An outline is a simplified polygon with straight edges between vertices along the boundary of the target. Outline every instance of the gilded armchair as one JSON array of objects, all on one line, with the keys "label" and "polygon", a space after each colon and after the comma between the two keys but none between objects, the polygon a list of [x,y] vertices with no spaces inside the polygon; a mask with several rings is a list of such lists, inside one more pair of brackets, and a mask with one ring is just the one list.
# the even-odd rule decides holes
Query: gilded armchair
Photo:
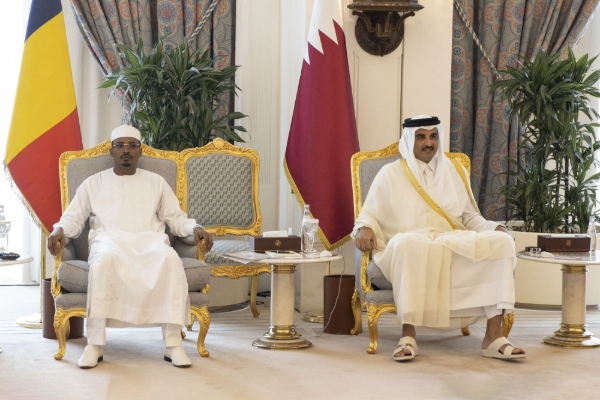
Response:
[{"label": "gilded armchair", "polygon": [[[52,292],[55,304],[54,326],[59,346],[58,353],[54,356],[56,360],[63,359],[66,349],[66,339],[69,333],[71,317],[85,317],[89,266],[87,262],[89,253],[88,244],[89,220],[79,237],[68,239],[60,253],[55,257],[52,278]],[[114,163],[109,153],[111,142],[107,141],[89,150],[66,152],[61,155],[59,163],[62,209],[66,209],[80,184],[88,177],[98,172],[112,167]],[[195,258],[185,258],[181,255],[188,284],[191,309],[192,315],[199,320],[200,327],[197,345],[198,352],[206,358],[210,353],[204,348],[204,341],[210,325],[210,317],[207,306],[210,275],[210,270],[208,266]],[[179,153],[158,150],[142,145],[142,156],[139,160],[138,168],[148,170],[163,176],[181,202],[182,184],[179,159]],[[172,245],[175,240],[166,228]]]},{"label": "gilded armchair", "polygon": [[[220,237],[230,234],[238,236],[260,236],[262,221],[258,192],[258,180],[260,163],[258,153],[253,149],[237,147],[218,138],[201,148],[185,149],[181,155],[186,185],[184,189],[183,206],[190,218],[194,218],[210,233]],[[255,319],[260,314],[256,306],[256,299],[259,274],[270,273],[270,266],[266,264],[249,266],[237,263],[224,257],[224,253],[249,250],[249,242],[245,240],[237,240],[217,239],[208,253],[201,247],[197,257],[211,266],[211,276],[237,279],[244,277],[251,277],[250,303],[251,310]],[[191,244],[185,239],[181,239],[175,245],[175,249],[182,244]],[[187,257],[193,256],[188,248]]]},{"label": "gilded armchair", "polygon": [[[379,317],[385,312],[396,313],[396,308],[393,296],[392,285],[385,277],[377,265],[372,261],[370,252],[362,252],[355,249],[355,267],[356,285],[352,299],[352,303],[355,319],[355,327],[351,330],[351,334],[356,335],[362,332],[362,310],[364,305],[367,311],[367,321],[370,338],[370,343],[367,351],[370,355],[375,353],[378,345],[378,335],[377,326]],[[351,163],[355,219],[360,212],[364,201],[375,176],[384,165],[394,162],[400,159],[398,142],[380,150],[360,152],[353,155]],[[444,153],[450,158],[459,161],[470,173],[470,160],[464,153]],[[507,337],[512,327],[514,319],[514,314],[510,313],[504,316],[503,336]],[[460,318],[451,318],[451,326],[462,330],[463,335],[470,335],[469,329]]]}]

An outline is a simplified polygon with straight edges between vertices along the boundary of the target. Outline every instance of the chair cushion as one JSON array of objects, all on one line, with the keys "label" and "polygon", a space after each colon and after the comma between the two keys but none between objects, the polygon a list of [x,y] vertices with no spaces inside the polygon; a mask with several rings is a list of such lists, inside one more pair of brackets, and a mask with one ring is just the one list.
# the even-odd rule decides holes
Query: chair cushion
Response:
[{"label": "chair cushion", "polygon": [[[55,298],[55,306],[62,309],[83,308],[87,308],[87,293],[63,293]],[[201,307],[209,302],[209,295],[205,293],[199,292],[189,292],[190,300],[190,305],[192,306]]]},{"label": "chair cushion", "polygon": [[211,275],[211,271],[209,266],[205,263],[199,260],[191,258],[182,258],[183,265],[189,287],[188,292],[197,292],[203,289],[210,281]]},{"label": "chair cushion", "polygon": [[383,273],[373,260],[371,260],[367,268],[367,274],[369,278],[373,285],[377,286],[377,289],[384,290],[392,290],[392,285],[383,274]]},{"label": "chair cushion", "polygon": [[58,270],[58,281],[65,290],[71,293],[87,293],[89,266],[87,262],[78,260],[69,260],[61,263]]},{"label": "chair cushion", "polygon": [[[87,293],[89,267],[88,262],[76,260],[62,262],[58,271],[58,281],[65,290],[71,293]],[[206,264],[196,259],[188,258],[182,258],[182,261],[190,292],[198,292],[208,284],[211,276],[210,267]]]},{"label": "chair cushion", "polygon": [[87,308],[87,293],[64,293],[59,295],[54,299],[55,305],[58,308],[66,309],[79,308]]},{"label": "chair cushion", "polygon": [[234,240],[215,240],[212,249],[206,256],[206,263],[211,266],[232,265],[239,265],[240,263],[221,256],[225,253],[241,251],[246,251],[250,250],[249,243],[248,241]]},{"label": "chair cushion", "polygon": [[197,292],[191,292],[189,293],[190,301],[190,305],[193,306],[200,308],[204,305],[205,305],[209,303],[209,296],[207,293]]},{"label": "chair cushion", "polygon": [[390,304],[394,305],[395,304],[392,290],[375,290],[367,293],[366,298],[367,303],[372,303],[377,305]]}]

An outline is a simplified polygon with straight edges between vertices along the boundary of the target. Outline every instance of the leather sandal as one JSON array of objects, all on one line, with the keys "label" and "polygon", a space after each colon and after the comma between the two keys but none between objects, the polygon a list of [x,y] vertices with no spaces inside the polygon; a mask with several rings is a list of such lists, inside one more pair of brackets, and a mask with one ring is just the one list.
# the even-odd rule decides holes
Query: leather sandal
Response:
[{"label": "leather sandal", "polygon": [[[511,343],[504,337],[500,337],[491,343],[487,348],[482,350],[483,357],[502,359],[518,359],[525,358],[527,354],[512,354],[512,352],[516,347]],[[500,348],[505,344],[507,345],[501,353]]]},{"label": "leather sandal", "polygon": [[[418,355],[418,347],[416,343],[415,339],[409,336],[405,336],[400,339],[398,344],[399,346],[394,350],[393,355],[393,359],[396,361],[406,361],[411,360]],[[406,355],[400,354],[406,349],[410,350],[411,355]]]}]

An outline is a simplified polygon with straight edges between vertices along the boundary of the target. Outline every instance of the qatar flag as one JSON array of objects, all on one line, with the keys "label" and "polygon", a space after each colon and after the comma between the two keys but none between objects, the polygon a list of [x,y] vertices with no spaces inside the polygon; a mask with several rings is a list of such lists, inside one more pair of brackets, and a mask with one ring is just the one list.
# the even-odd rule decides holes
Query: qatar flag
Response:
[{"label": "qatar flag", "polygon": [[303,63],[284,161],[284,167],[288,180],[301,207],[309,203],[312,216],[319,219],[319,237],[328,250],[338,247],[348,241],[354,222],[353,199],[350,168],[352,155],[359,151],[359,147],[348,64],[345,37],[342,25],[342,6],[340,0],[316,0],[311,19],[306,52]]}]

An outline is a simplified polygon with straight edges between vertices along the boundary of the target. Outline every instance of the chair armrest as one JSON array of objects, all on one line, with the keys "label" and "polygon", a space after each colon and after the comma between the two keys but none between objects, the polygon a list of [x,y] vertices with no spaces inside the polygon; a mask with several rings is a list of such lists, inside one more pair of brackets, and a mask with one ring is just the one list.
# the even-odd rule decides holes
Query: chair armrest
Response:
[{"label": "chair armrest", "polygon": [[371,282],[368,276],[368,265],[371,259],[371,251],[363,251],[361,255],[360,268],[360,284],[362,291],[365,295],[373,290]]},{"label": "chair armrest", "polygon": [[54,257],[53,270],[51,281],[51,293],[55,299],[62,291],[61,285],[58,281],[58,271],[60,266],[63,261],[75,260],[76,258],[74,247],[71,243],[70,239],[65,237],[65,241],[63,244],[61,249],[58,254]]},{"label": "chair armrest", "polygon": [[180,256],[184,256],[189,257],[190,247],[195,247],[195,257],[199,260],[204,262],[206,258],[206,244],[203,239],[198,245],[195,244],[195,240],[194,235],[190,235],[185,237],[177,237],[178,244],[174,246],[175,250],[177,251]]},{"label": "chair armrest", "polygon": [[179,241],[179,242],[189,246],[194,246],[195,244],[194,239],[195,239],[194,235],[189,235],[185,237],[176,237],[177,241]]},{"label": "chair armrest", "polygon": [[77,260],[75,250],[72,244],[68,241],[67,240],[61,252],[62,256],[61,261]]},{"label": "chair armrest", "polygon": [[62,288],[58,281],[58,270],[62,262],[63,252],[62,248],[54,258],[53,271],[51,279],[51,292],[54,298],[61,294]]}]

